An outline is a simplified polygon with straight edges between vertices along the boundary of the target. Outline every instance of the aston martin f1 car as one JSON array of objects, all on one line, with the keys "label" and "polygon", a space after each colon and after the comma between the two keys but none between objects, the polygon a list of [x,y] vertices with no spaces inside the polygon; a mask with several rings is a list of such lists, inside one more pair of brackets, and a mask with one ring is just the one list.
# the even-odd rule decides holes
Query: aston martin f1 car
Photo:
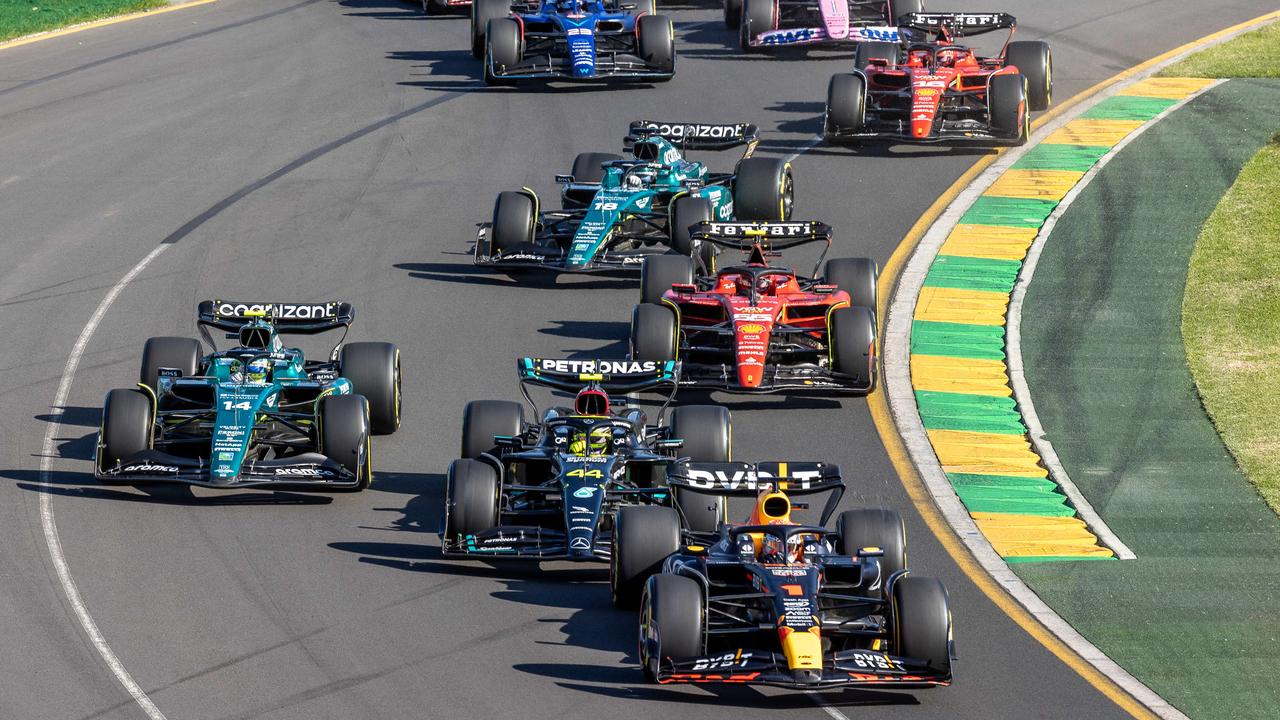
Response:
[{"label": "aston martin f1 car", "polygon": [[[370,434],[394,432],[400,425],[401,383],[399,352],[390,342],[339,342],[326,360],[307,360],[300,349],[283,346],[281,334],[314,334],[342,328],[344,340],[355,313],[345,301],[308,304],[213,301],[199,303],[197,325],[210,352],[205,354],[198,339],[154,336],[145,343],[137,389],[112,389],[106,397],[95,457],[95,476],[104,482],[173,482],[220,488],[283,486],[314,490],[363,489],[371,482]],[[218,351],[208,328],[222,330],[240,342],[234,348]]]},{"label": "aston martin f1 car", "polygon": [[[828,143],[853,144],[869,140],[927,143],[938,142],[994,142],[1018,145],[1026,143],[1030,129],[1029,112],[1048,109],[1052,92],[1052,58],[1049,45],[1043,41],[1010,41],[1017,26],[1014,16],[1003,13],[917,13],[900,18],[904,38],[896,42],[865,43],[856,50],[854,72],[834,75],[829,83],[823,133]],[[987,58],[956,42],[965,37],[1008,28],[1009,36],[999,55]]]},{"label": "aston martin f1 car", "polygon": [[471,30],[473,56],[484,61],[484,79],[488,85],[505,85],[534,80],[600,81],[617,80],[662,82],[673,78],[675,70],[674,30],[669,17],[654,14],[654,0],[643,0],[643,7],[599,0],[542,0],[516,6],[509,0],[476,0],[472,7]]},{"label": "aston martin f1 car", "polygon": [[724,18],[727,26],[738,31],[740,48],[747,52],[756,52],[787,46],[824,44],[849,44],[876,41],[898,41],[900,34],[893,20],[904,15],[923,10],[923,0],[724,0]]},{"label": "aston martin f1 car", "polygon": [[[631,123],[626,141],[631,158],[602,153],[582,153],[574,161],[572,174],[556,176],[561,186],[562,210],[543,210],[539,196],[531,189],[500,193],[495,203],[492,222],[480,224],[474,248],[475,264],[505,268],[542,268],[568,272],[635,272],[645,257],[671,250],[687,255],[693,251],[688,228],[699,222],[715,220],[781,221],[790,217],[793,194],[791,166],[781,159],[752,157],[759,138],[756,126],[748,124],[714,125],[640,121]],[[684,158],[687,150],[723,150],[741,146],[746,148],[732,173],[714,173],[703,163]]]},{"label": "aston martin f1 car", "polygon": [[[755,495],[755,509],[745,524],[721,524],[715,533],[682,532],[675,509],[631,507],[619,511],[611,578],[615,600],[624,606],[634,603],[639,586],[639,657],[647,678],[658,683],[757,683],[813,690],[849,686],[920,688],[951,684],[953,647],[947,591],[939,580],[907,574],[905,567],[905,535],[901,518],[891,509],[861,509],[842,512],[834,531],[825,527],[844,489],[837,467],[828,464],[791,462],[708,464],[680,462],[667,477],[679,505],[681,492],[694,489],[703,496]],[[828,493],[818,525],[799,524],[792,517],[794,496]]]},{"label": "aston martin f1 car", "polygon": [[[641,303],[632,311],[631,356],[638,360],[681,360],[683,384],[732,392],[765,393],[781,391],[867,394],[875,388],[877,373],[875,349],[876,264],[867,258],[838,258],[826,262],[824,275],[817,274],[831,242],[831,227],[819,222],[779,223],[703,223],[694,227],[692,237],[700,260],[704,244],[746,252],[746,263],[714,271],[690,258],[672,255],[647,258],[642,266]],[[809,243],[826,244],[810,277],[767,262],[781,251]]]},{"label": "aston martin f1 car", "polygon": [[[677,386],[679,367],[675,362],[651,362],[522,358],[516,362],[523,396],[537,414],[529,389],[532,385],[577,392],[573,407],[550,407],[537,422],[526,422],[522,404],[508,401],[473,401],[466,406],[462,435],[462,457],[449,466],[441,539],[444,556],[585,561],[609,559],[615,512],[620,505],[669,505],[670,492],[665,483],[667,467],[679,457],[728,459],[731,446],[731,418],[721,406],[683,406],[666,413]],[[608,395],[666,389],[668,394],[654,425],[649,423],[644,411]],[[722,511],[714,497],[704,506],[685,513],[690,529],[714,529]]]}]

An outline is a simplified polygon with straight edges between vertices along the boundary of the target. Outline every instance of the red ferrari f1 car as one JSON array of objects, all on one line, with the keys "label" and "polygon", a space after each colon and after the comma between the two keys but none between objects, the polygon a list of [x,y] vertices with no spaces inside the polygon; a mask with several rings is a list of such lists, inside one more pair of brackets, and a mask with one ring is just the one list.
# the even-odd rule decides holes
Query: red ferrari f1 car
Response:
[{"label": "red ferrari f1 car", "polygon": [[[632,313],[631,356],[638,360],[682,360],[684,371],[680,384],[734,392],[767,393],[780,391],[870,393],[876,383],[875,326],[877,264],[867,258],[837,258],[826,262],[824,275],[816,274],[831,243],[831,227],[819,222],[787,222],[779,223],[701,223],[692,227],[695,256],[672,255],[646,257],[642,266],[642,301]],[[810,243],[826,243],[811,277],[768,264],[767,258],[779,256],[779,251]],[[713,272],[704,259],[716,256],[703,250],[704,245],[747,252],[747,263]]]},{"label": "red ferrari f1 car", "polygon": [[869,140],[917,142],[965,141],[1025,144],[1030,130],[1029,111],[1043,111],[1050,105],[1052,89],[1052,55],[1046,41],[1006,41],[998,56],[984,57],[956,42],[964,37],[1008,28],[1011,39],[1016,27],[1015,17],[1004,13],[915,13],[899,19],[901,39],[897,42],[868,42],[857,47],[854,72],[834,75],[829,83],[823,133],[828,142],[851,144]]}]

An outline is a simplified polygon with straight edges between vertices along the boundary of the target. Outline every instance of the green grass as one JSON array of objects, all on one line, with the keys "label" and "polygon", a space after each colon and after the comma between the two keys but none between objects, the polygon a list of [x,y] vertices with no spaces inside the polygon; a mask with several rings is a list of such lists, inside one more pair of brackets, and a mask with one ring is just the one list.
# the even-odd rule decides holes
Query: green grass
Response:
[{"label": "green grass", "polygon": [[1280,78],[1280,23],[1274,23],[1263,28],[1240,36],[1232,40],[1197,53],[1161,71],[1160,75],[1170,77],[1233,78],[1253,77],[1262,78]]},{"label": "green grass", "polygon": [[1182,329],[1190,366],[1205,408],[1239,465],[1273,509],[1280,513],[1280,384],[1280,202],[1280,135],[1250,160],[1203,227],[1192,257],[1184,296]]},{"label": "green grass", "polygon": [[169,4],[164,0],[0,0],[0,42],[22,36],[121,14],[159,7]]}]

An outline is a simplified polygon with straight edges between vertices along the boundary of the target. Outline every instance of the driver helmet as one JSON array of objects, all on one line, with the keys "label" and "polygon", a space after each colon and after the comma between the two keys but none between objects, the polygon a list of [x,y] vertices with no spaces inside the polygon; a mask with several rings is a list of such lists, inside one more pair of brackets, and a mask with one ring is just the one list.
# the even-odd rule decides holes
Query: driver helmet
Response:
[{"label": "driver helmet", "polygon": [[266,350],[271,348],[271,338],[274,330],[269,323],[261,320],[255,320],[247,323],[239,329],[239,337],[240,345],[245,348]]},{"label": "driver helmet", "polygon": [[598,385],[589,385],[578,392],[575,398],[575,412],[580,415],[595,416],[605,416],[609,415],[610,400],[608,395]]},{"label": "driver helmet", "polygon": [[253,384],[267,384],[271,369],[271,361],[266,358],[255,358],[248,363],[245,373],[245,382]]},{"label": "driver helmet", "polygon": [[965,51],[955,48],[946,48],[938,51],[936,55],[936,64],[940,67],[954,67],[966,55]]},{"label": "driver helmet", "polygon": [[760,557],[761,561],[770,564],[794,564],[802,562],[804,558],[804,538],[799,534],[793,534],[784,541],[780,538],[772,535],[766,535],[762,542]]},{"label": "driver helmet", "polygon": [[589,455],[594,456],[603,455],[607,452],[611,438],[611,428],[607,426],[601,426],[587,430],[577,431],[570,443],[569,450],[571,454],[583,456]]}]

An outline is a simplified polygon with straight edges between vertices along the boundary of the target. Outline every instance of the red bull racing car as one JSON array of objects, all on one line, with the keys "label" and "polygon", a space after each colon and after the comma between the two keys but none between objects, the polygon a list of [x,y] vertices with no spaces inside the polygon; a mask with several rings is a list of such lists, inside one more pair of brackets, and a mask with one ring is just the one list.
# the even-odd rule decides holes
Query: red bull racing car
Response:
[{"label": "red bull racing car", "polygon": [[[1017,20],[1007,13],[915,13],[899,19],[901,36],[897,41],[864,43],[856,50],[854,72],[834,75],[829,83],[824,123],[824,139],[834,144],[854,144],[869,140],[930,143],[975,141],[1025,144],[1030,131],[1030,112],[1048,109],[1052,93],[1052,55],[1045,41],[1011,41]],[[961,38],[1008,28],[1009,36],[998,56],[984,57],[958,42]]]}]

